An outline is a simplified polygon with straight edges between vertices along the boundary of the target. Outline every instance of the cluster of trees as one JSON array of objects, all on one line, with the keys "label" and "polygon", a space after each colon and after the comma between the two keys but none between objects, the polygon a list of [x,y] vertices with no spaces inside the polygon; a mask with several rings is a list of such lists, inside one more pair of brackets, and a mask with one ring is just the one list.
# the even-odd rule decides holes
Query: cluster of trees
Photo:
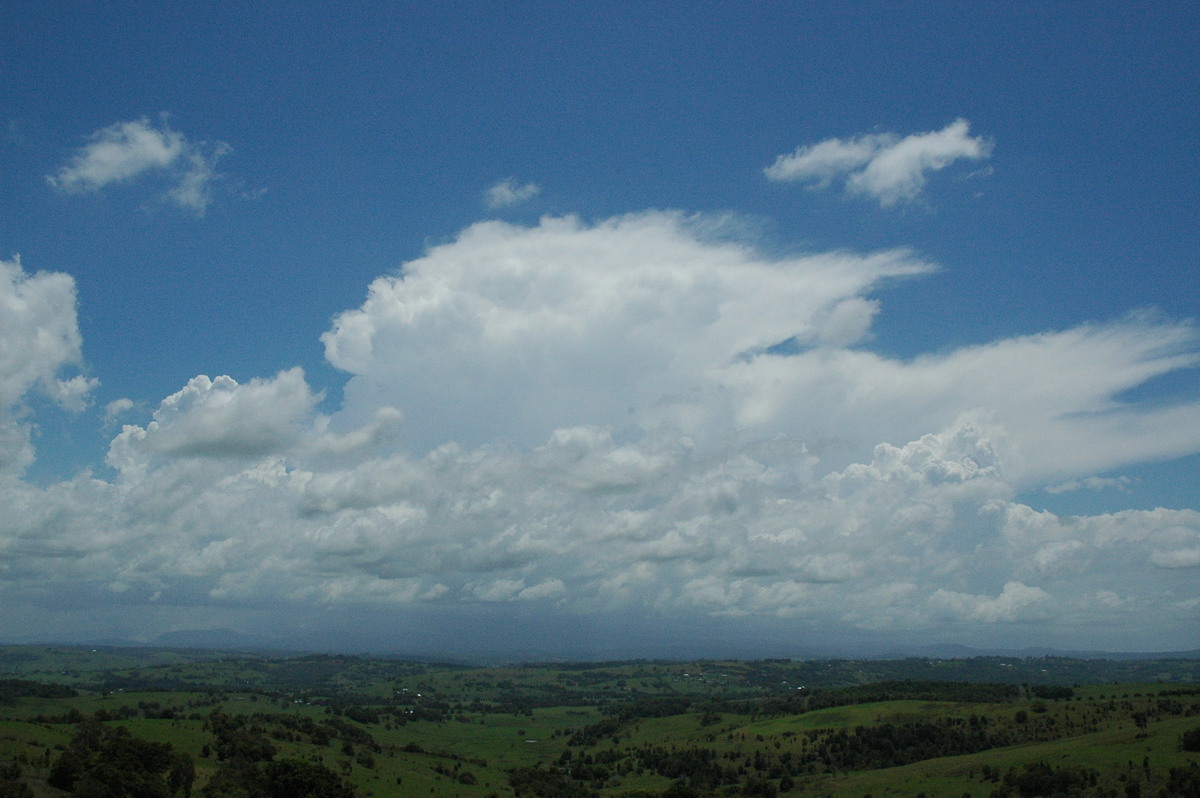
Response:
[{"label": "cluster of trees", "polygon": [[[126,727],[107,725],[91,718],[78,723],[73,739],[51,767],[46,783],[79,798],[189,798],[195,777],[194,761],[186,753],[174,751],[170,744],[149,742],[133,736]],[[215,740],[205,751],[215,751],[220,767],[202,791],[204,798],[355,798],[354,787],[321,763],[298,759],[275,759],[277,751],[259,728],[247,717],[213,712],[206,723]],[[0,794],[7,798],[29,798],[29,787],[14,782],[14,787],[0,787]]]},{"label": "cluster of trees", "polygon": [[348,720],[350,713],[344,717],[334,714],[328,715],[322,723],[309,716],[280,713],[257,713],[230,715],[214,710],[207,718],[205,728],[216,736],[218,759],[224,759],[223,748],[239,746],[235,738],[244,740],[251,736],[269,746],[271,739],[291,742],[296,741],[305,741],[318,746],[327,746],[337,739],[349,744],[368,748],[377,753],[382,749],[368,730]]},{"label": "cluster of trees", "polygon": [[813,745],[798,757],[797,765],[804,769],[845,770],[873,769],[898,766],[939,757],[970,754],[1010,744],[1013,739],[1004,731],[991,729],[982,722],[972,722],[959,718],[931,722],[922,721],[902,724],[885,723],[877,726],[858,726],[851,733],[844,729],[829,732],[813,741]]},{"label": "cluster of trees", "polygon": [[[646,746],[625,750],[608,748],[593,755],[583,754],[572,758],[569,748],[560,761],[561,770],[581,782],[600,784],[612,773],[649,772],[671,779],[685,779],[690,786],[702,790],[744,784],[748,778],[761,777],[779,779],[819,773],[892,767],[938,757],[975,753],[997,747],[1014,744],[1040,732],[1030,724],[1024,728],[994,724],[988,717],[974,715],[970,717],[861,726],[850,729],[821,729],[784,735],[793,741],[786,749],[773,751],[764,746],[751,757],[734,759],[731,753],[721,754],[714,748]],[[568,744],[588,746],[619,733],[632,719],[625,712],[580,729]]]},{"label": "cluster of trees", "polygon": [[988,730],[982,722],[973,724],[960,719],[948,719],[940,722],[920,722],[817,731],[806,735],[798,749],[776,752],[760,749],[751,756],[741,758],[709,748],[668,748],[661,746],[643,746],[632,751],[630,766],[617,764],[617,772],[628,769],[652,772],[669,779],[685,779],[694,789],[709,790],[722,786],[744,784],[749,778],[790,779],[807,774],[892,767],[937,757],[974,753],[1010,742],[1006,734]]},{"label": "cluster of trees", "polygon": [[1020,771],[1010,770],[1003,776],[1000,786],[991,793],[993,798],[1008,798],[1063,795],[1092,795],[1099,782],[1099,774],[1094,769],[1082,767],[1058,767],[1039,761],[1025,764]]},{"label": "cluster of trees", "polygon": [[728,762],[723,764],[716,750],[701,748],[669,749],[658,746],[646,746],[638,749],[635,755],[638,767],[687,785],[692,790],[709,791],[723,785],[736,785],[743,781],[745,769]]},{"label": "cluster of trees", "polygon": [[203,791],[205,798],[355,798],[356,793],[353,787],[334,772],[320,763],[299,759],[289,758],[271,761],[233,765],[221,769]]},{"label": "cluster of trees", "polygon": [[[745,758],[705,747],[681,748],[651,745],[628,749],[612,748],[574,755],[568,747],[553,770],[521,770],[520,781],[528,795],[576,795],[562,792],[569,783],[580,795],[603,786],[612,778],[645,771],[676,781],[676,793],[685,789],[701,794],[719,791],[743,796],[752,784],[777,782],[787,791],[798,777],[815,774],[893,767],[939,757],[964,755],[1028,741],[1043,734],[1027,717],[1024,724],[997,723],[986,716],[860,726],[850,729],[824,729],[786,735],[796,742],[787,749],[772,751],[766,746]],[[1008,772],[997,796],[1068,794],[1069,790],[1036,792],[1050,785],[1095,788],[1094,771],[1052,768],[1036,762],[1025,770]],[[614,715],[584,728],[571,739],[572,744],[585,746],[617,733],[634,719],[636,711],[614,711]],[[1182,734],[1181,748],[1200,751],[1200,727]],[[639,704],[633,706],[649,711],[660,705]],[[1180,793],[1200,797],[1200,793]]]},{"label": "cluster of trees", "polygon": [[[1111,785],[1106,785],[1095,769],[1084,767],[1055,766],[1040,761],[1025,764],[1021,769],[1011,768],[999,779],[1000,785],[990,793],[991,798],[1022,798],[1038,796],[1078,796],[1082,798],[1109,798],[1117,795]],[[1126,780],[1124,791],[1125,798],[1140,798],[1144,795],[1160,798],[1200,798],[1200,765],[1193,761],[1188,766],[1171,768],[1165,784],[1155,792],[1143,792],[1142,784],[1135,780]]]},{"label": "cluster of trees", "polygon": [[49,785],[83,798],[169,798],[189,795],[195,775],[194,762],[186,753],[174,751],[170,744],[148,742],[132,736],[125,727],[104,725],[92,719],[79,724],[71,742],[54,763],[47,780]]},{"label": "cluster of trees", "polygon": [[276,750],[263,733],[263,729],[244,716],[213,712],[209,719],[209,727],[216,740],[215,750],[222,765],[202,791],[205,798],[355,798],[355,789],[322,763],[298,759],[275,759]]},{"label": "cluster of trees", "polygon": [[15,760],[8,765],[0,768],[0,798],[33,798],[32,790],[25,782],[21,781],[22,771],[20,763]]},{"label": "cluster of trees", "polygon": [[517,798],[598,798],[599,794],[596,790],[573,779],[558,769],[538,765],[511,769],[508,782]]},{"label": "cluster of trees", "polygon": [[1017,685],[1002,683],[950,682],[906,680],[893,680],[841,688],[813,690],[806,688],[794,690],[786,694],[736,704],[738,711],[766,715],[788,715],[841,706],[899,700],[986,703],[999,703],[1016,700],[1021,693]]},{"label": "cluster of trees", "polygon": [[1194,760],[1188,767],[1171,768],[1164,790],[1168,796],[1183,798],[1195,798],[1200,797],[1200,768]]},{"label": "cluster of trees", "polygon": [[14,679],[0,680],[0,704],[11,705],[15,699],[24,697],[47,698],[70,698],[75,697],[79,694],[73,689],[65,685],[45,683]]}]

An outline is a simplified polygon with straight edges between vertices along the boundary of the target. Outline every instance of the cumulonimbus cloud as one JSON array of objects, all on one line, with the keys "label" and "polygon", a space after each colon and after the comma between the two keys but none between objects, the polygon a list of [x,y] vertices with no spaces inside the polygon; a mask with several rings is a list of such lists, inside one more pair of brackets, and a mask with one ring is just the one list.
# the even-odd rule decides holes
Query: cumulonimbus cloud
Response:
[{"label": "cumulonimbus cloud", "polygon": [[769,180],[780,182],[805,182],[816,188],[827,188],[834,180],[844,179],[847,192],[873,197],[885,208],[916,198],[925,186],[928,173],[940,170],[959,160],[979,160],[989,158],[993,145],[988,139],[968,136],[969,122],[959,119],[940,130],[901,137],[893,133],[873,134],[847,139],[832,138],[812,145],[799,146],[794,152],[781,155],[763,171]]},{"label": "cumulonimbus cloud", "polygon": [[[1118,399],[1133,386],[1198,362],[1195,326],[1146,313],[901,360],[871,352],[871,327],[890,281],[928,276],[935,268],[908,250],[767,255],[708,218],[650,211],[588,224],[576,218],[549,218],[530,226],[482,222],[373,283],[363,304],[340,315],[323,338],[329,362],[349,374],[343,409],[327,416],[298,368],[240,383],[226,377],[197,377],[114,438],[108,460],[112,478],[89,473],[43,487],[0,474],[0,570],[0,619],[57,618],[46,597],[85,589],[93,605],[147,609],[106,621],[110,633],[141,634],[194,617],[271,618],[278,624],[309,624],[315,608],[346,608],[372,615],[411,608],[531,607],[579,616],[617,611],[632,619],[746,618],[788,629],[929,633],[967,641],[985,632],[1022,645],[1035,638],[1092,646],[1117,639],[1167,647],[1195,622],[1194,590],[1200,523],[1196,509],[1137,511],[1063,518],[1019,502],[1020,491],[1085,479],[1100,469],[1200,450],[1200,405],[1149,406]],[[78,352],[70,334],[67,346],[30,373],[20,358],[0,359],[0,382],[13,402]],[[57,299],[27,319],[34,331],[75,330],[69,278],[38,283]]]},{"label": "cumulonimbus cloud", "polygon": [[1198,412],[1194,405],[1142,409],[1115,401],[1120,392],[1198,361],[1196,327],[1142,313],[1111,322],[1018,337],[901,361],[880,356],[863,345],[880,305],[872,295],[890,280],[927,275],[933,267],[905,250],[860,254],[839,252],[770,258],[741,245],[712,239],[704,219],[654,211],[587,225],[574,218],[548,218],[531,227],[495,222],[480,223],[403,267],[402,274],[376,279],[362,307],[340,314],[323,338],[330,363],[350,373],[344,416],[363,424],[379,406],[396,405],[409,420],[403,434],[418,451],[453,442],[473,447],[500,438],[538,446],[557,429],[597,423],[618,430],[680,429],[702,446],[787,434],[839,440],[852,457],[865,457],[879,440],[912,440],[950,424],[964,412],[984,409],[1005,427],[1018,453],[1009,462],[1009,478],[1033,481],[1086,468],[1102,470],[1161,453],[1181,454],[1200,444],[1200,435],[1177,434]]},{"label": "cumulonimbus cloud", "polygon": [[501,437],[537,445],[558,428],[602,423],[616,428],[674,423],[699,436],[714,412],[727,416],[713,422],[723,433],[732,429],[727,407],[742,365],[785,341],[805,350],[844,347],[863,338],[879,306],[864,294],[885,281],[926,273],[931,267],[905,249],[860,255],[836,252],[776,259],[764,257],[741,245],[711,239],[712,220],[665,212],[626,215],[590,226],[573,217],[547,218],[533,228],[488,221],[468,228],[457,239],[404,266],[402,275],[377,278],[362,307],[340,314],[323,338],[329,362],[353,375],[347,388],[347,414],[371,413],[377,404],[395,404],[405,412],[414,444],[428,448],[452,441],[474,446]]},{"label": "cumulonimbus cloud", "polygon": [[162,200],[202,215],[212,202],[212,186],[219,178],[215,165],[230,149],[223,143],[190,142],[180,133],[170,128],[165,119],[156,125],[146,118],[106,126],[93,133],[88,143],[54,174],[47,178],[49,184],[66,193],[87,193],[99,191],[113,184],[129,182],[152,173],[163,176],[168,184]]}]

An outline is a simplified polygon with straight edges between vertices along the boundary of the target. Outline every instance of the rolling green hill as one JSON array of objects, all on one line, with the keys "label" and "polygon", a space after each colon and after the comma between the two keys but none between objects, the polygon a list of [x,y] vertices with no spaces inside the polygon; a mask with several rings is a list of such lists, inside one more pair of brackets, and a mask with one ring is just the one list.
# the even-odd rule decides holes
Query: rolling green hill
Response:
[{"label": "rolling green hill", "polygon": [[485,668],[339,656],[239,656],[187,650],[0,647],[0,798],[76,795],[219,796],[623,796],[830,795],[835,796],[1200,795],[1200,738],[1200,661],[1186,659],[1108,660],[977,658],[958,660],[557,663]]}]

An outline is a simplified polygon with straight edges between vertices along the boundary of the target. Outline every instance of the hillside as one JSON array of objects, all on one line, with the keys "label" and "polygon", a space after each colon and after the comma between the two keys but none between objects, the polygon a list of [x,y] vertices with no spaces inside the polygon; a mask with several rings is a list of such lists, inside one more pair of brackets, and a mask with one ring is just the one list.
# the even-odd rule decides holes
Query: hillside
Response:
[{"label": "hillside", "polygon": [[488,668],[345,656],[233,656],[198,650],[0,647],[0,796],[121,795],[142,791],[138,794],[267,795],[315,795],[552,796],[919,795],[1196,795],[1200,785],[1200,742],[1200,660],[1078,660],[1060,657],[959,659],[557,663]]}]

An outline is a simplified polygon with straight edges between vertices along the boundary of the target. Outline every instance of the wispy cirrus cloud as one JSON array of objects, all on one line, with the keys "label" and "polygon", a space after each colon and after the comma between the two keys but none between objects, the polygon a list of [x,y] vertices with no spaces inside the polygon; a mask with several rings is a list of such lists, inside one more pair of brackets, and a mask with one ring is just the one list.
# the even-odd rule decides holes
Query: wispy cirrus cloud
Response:
[{"label": "wispy cirrus cloud", "polygon": [[1062,494],[1082,490],[1101,491],[1105,490],[1128,491],[1132,481],[1128,476],[1109,477],[1090,476],[1080,479],[1071,479],[1055,485],[1047,486],[1044,490],[1051,494]]},{"label": "wispy cirrus cloud", "polygon": [[169,126],[164,117],[157,125],[143,117],[133,121],[117,123],[94,132],[86,145],[76,152],[72,159],[47,179],[50,185],[65,193],[93,193],[115,184],[131,182],[145,176],[156,175],[165,179],[169,187],[161,195],[161,200],[202,216],[213,200],[213,186],[221,177],[215,165],[230,149],[226,143],[191,142]]},{"label": "wispy cirrus cloud", "polygon": [[959,119],[939,131],[913,134],[903,137],[890,133],[866,135],[849,139],[832,138],[812,145],[799,146],[793,153],[780,155],[764,172],[768,179],[778,182],[805,182],[816,188],[828,188],[835,180],[844,179],[847,192],[875,198],[884,208],[917,198],[925,186],[928,173],[940,170],[959,160],[981,160],[990,157],[994,145],[986,138],[968,136],[969,122]]}]

